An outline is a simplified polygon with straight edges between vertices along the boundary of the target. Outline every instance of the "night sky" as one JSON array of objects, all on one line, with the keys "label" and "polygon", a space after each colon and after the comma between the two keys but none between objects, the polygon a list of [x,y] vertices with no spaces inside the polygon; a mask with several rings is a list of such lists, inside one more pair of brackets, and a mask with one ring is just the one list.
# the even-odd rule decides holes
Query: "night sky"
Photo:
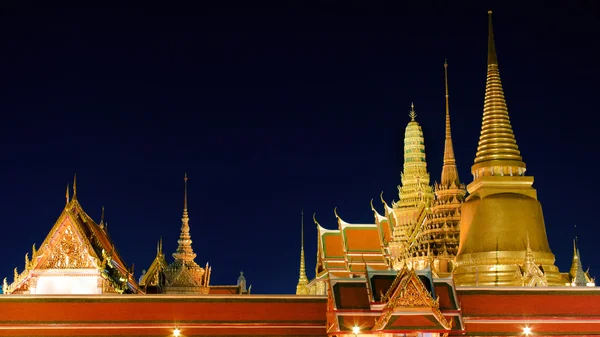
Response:
[{"label": "night sky", "polygon": [[321,1],[319,6],[290,1],[259,4],[223,2],[202,7],[56,8],[38,7],[22,2],[2,2],[0,22],[0,199],[2,239],[0,243],[0,277],[12,282],[13,268],[24,269],[24,256],[35,242],[38,248],[64,207],[66,186],[77,172],[78,197],[86,212],[98,222],[104,205],[108,231],[128,265],[135,264],[136,277],[154,260],[157,241],[162,235],[168,262],[177,246],[183,203],[183,175],[188,172],[190,226],[197,263],[213,265],[211,284],[234,284],[242,269],[255,293],[294,293],[298,276],[301,212],[304,208],[308,277],[313,278],[317,236],[312,214],[327,228],[337,228],[333,207],[349,223],[372,223],[371,198],[381,213],[380,192],[389,203],[396,198],[403,158],[402,143],[411,101],[424,131],[428,164],[432,182],[440,179],[444,132],[444,59],[448,58],[453,138],[461,180],[469,184],[480,130],[487,62],[487,10],[492,8],[500,69],[515,136],[543,207],[549,241],[562,272],[570,267],[573,237],[578,234],[584,268],[590,266],[592,276],[600,277],[600,253],[597,248],[597,188],[599,60],[600,6],[595,1],[532,2],[512,8],[486,4],[455,7],[444,1],[416,8],[375,1]]}]

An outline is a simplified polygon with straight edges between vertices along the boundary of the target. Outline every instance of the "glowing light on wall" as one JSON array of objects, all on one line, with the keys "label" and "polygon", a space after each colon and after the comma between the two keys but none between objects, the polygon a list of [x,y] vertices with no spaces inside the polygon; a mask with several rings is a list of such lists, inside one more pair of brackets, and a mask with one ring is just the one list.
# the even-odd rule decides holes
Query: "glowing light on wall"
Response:
[{"label": "glowing light on wall", "polygon": [[172,335],[175,337],[179,337],[181,333],[181,331],[177,328],[176,327],[173,331]]},{"label": "glowing light on wall", "polygon": [[524,327],[523,329],[523,333],[527,336],[529,336],[531,333],[531,328],[529,327]]},{"label": "glowing light on wall", "polygon": [[67,277],[63,276],[40,276],[37,281],[35,290],[35,294],[100,294],[101,290],[98,286],[98,277],[94,276],[71,276]]}]

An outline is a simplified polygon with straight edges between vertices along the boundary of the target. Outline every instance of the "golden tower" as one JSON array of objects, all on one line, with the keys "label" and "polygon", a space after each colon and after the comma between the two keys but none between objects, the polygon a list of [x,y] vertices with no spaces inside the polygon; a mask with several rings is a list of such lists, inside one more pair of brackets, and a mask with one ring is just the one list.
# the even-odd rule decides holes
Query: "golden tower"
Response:
[{"label": "golden tower", "polygon": [[444,62],[445,78],[445,138],[443,164],[440,183],[434,183],[435,199],[431,207],[431,212],[419,239],[419,246],[427,248],[429,253],[435,255],[435,260],[433,268],[437,273],[450,273],[452,266],[451,260],[453,260],[458,250],[460,228],[459,227],[461,207],[466,195],[465,185],[460,183],[453,147],[451,132],[449,104],[448,81],[448,63]]},{"label": "golden tower", "polygon": [[391,254],[394,260],[394,268],[401,268],[405,261],[417,253],[416,239],[420,231],[421,226],[420,219],[425,219],[424,214],[429,208],[434,197],[434,193],[430,185],[430,178],[427,168],[423,132],[419,123],[415,120],[416,114],[413,103],[409,115],[411,119],[406,128],[404,142],[404,158],[403,171],[401,175],[401,184],[398,188],[400,201],[393,203],[393,210],[395,221],[392,232],[392,240],[389,245]]},{"label": "golden tower", "polygon": [[512,130],[498,68],[498,64],[492,25],[491,11],[489,11],[488,64],[482,127],[476,156],[472,170],[474,180],[467,188],[470,195],[463,205],[460,226],[460,244],[456,260],[457,267],[454,273],[455,283],[460,286],[484,285],[489,286],[522,286],[523,271],[520,266],[527,255],[531,256],[535,264],[543,270],[547,285],[564,285],[557,267],[554,264],[555,258],[550,249],[547,238],[541,205],[537,199],[536,190],[532,187],[533,177],[525,175],[526,166],[522,159]]},{"label": "golden tower", "polygon": [[187,173],[184,178],[184,206],[181,231],[177,250],[173,254],[174,262],[167,266],[164,271],[166,278],[165,293],[192,293],[207,294],[209,290],[210,270],[207,263],[206,268],[200,267],[194,260],[196,256],[191,246],[192,242],[190,232],[189,219],[187,205]]},{"label": "golden tower", "polygon": [[309,282],[306,273],[305,261],[304,244],[304,231],[303,210],[301,216],[301,246],[300,263],[299,278],[298,283],[296,289],[296,295],[308,295],[308,286],[307,288]]}]

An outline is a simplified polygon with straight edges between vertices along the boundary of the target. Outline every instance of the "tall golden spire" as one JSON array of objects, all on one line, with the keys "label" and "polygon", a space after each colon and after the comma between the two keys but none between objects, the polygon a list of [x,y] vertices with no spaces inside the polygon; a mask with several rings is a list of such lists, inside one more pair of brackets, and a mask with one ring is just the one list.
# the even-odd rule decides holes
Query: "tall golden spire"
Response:
[{"label": "tall golden spire", "polygon": [[[489,16],[488,59],[486,87],[481,131],[476,158],[472,167],[473,181],[467,188],[470,195],[462,206],[460,214],[460,240],[458,252],[455,259],[456,267],[453,273],[455,284],[459,286],[483,285],[488,286],[523,286],[522,271],[515,261],[523,261],[523,256],[531,255],[535,265],[541,267],[543,283],[553,286],[564,286],[564,280],[555,264],[555,257],[550,248],[547,237],[541,204],[537,199],[537,192],[533,187],[534,177],[524,175],[526,166],[521,157],[512,129],[499,73],[491,14],[490,10]],[[529,247],[524,247],[523,242],[529,237]]]},{"label": "tall golden spire", "polygon": [[187,183],[188,179],[187,172],[184,176],[184,206],[182,220],[182,224],[180,236],[178,243],[179,245],[175,253],[173,253],[173,256],[176,260],[188,262],[192,262],[196,256],[191,246],[192,242],[190,233],[189,220],[187,205]]},{"label": "tall golden spire", "polygon": [[305,261],[304,244],[304,224],[303,209],[301,212],[301,250],[300,263],[299,278],[296,290],[296,295],[308,295],[307,283],[308,285],[308,279],[306,273]]},{"label": "tall golden spire", "polygon": [[475,178],[486,175],[495,176],[501,175],[516,176],[523,176],[526,166],[521,157],[510,122],[507,106],[500,77],[492,23],[492,12],[488,10],[489,18],[488,57],[487,76],[482,127],[477,152],[471,171]]},{"label": "tall golden spire", "polygon": [[448,72],[448,64],[446,60],[444,64],[445,74],[445,104],[446,108],[445,135],[445,142],[443,164],[441,179],[441,184],[445,187],[450,187],[454,183],[458,187],[460,184],[453,147],[453,143],[451,135],[451,130],[449,106]]}]

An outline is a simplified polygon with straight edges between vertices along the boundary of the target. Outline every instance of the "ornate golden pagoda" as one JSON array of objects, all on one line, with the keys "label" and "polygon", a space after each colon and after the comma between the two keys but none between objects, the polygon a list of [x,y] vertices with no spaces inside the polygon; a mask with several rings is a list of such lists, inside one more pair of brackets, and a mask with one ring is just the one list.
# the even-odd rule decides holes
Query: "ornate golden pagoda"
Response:
[{"label": "ornate golden pagoda", "polygon": [[392,231],[392,239],[389,245],[390,255],[393,260],[394,268],[399,269],[404,265],[414,249],[419,249],[414,245],[422,225],[421,219],[425,220],[425,214],[428,210],[434,197],[434,193],[430,185],[430,178],[427,168],[423,132],[419,123],[415,120],[416,114],[412,103],[409,115],[411,119],[406,128],[404,142],[404,158],[403,171],[401,175],[401,184],[398,188],[400,201],[393,203],[392,211],[395,219]]},{"label": "ornate golden pagoda", "polygon": [[550,249],[546,234],[542,210],[535,190],[532,186],[534,177],[525,176],[526,165],[523,161],[512,130],[498,68],[498,64],[490,10],[489,22],[487,79],[482,126],[477,153],[472,170],[474,180],[467,188],[470,195],[462,206],[460,244],[456,260],[457,266],[453,276],[457,285],[466,286],[479,285],[520,286],[524,275],[521,267],[526,256],[530,256],[536,266],[540,267],[543,272],[547,285],[564,285],[562,277],[554,263],[555,258]]},{"label": "ornate golden pagoda", "polygon": [[443,164],[440,183],[434,183],[435,198],[432,203],[431,210],[424,228],[418,239],[420,251],[416,253],[422,256],[426,253],[435,255],[433,270],[438,273],[450,273],[452,269],[452,262],[458,250],[460,230],[459,224],[461,208],[466,195],[465,185],[460,183],[454,152],[451,132],[449,103],[447,62],[444,63],[445,73],[445,138]]},{"label": "ornate golden pagoda", "polygon": [[303,210],[301,216],[301,244],[300,263],[299,278],[298,283],[296,289],[296,295],[309,295],[308,283],[309,283],[306,273],[305,259],[304,246],[304,223]]},{"label": "ornate golden pagoda", "polygon": [[200,267],[194,260],[196,256],[191,246],[192,242],[190,232],[189,219],[187,205],[187,173],[184,177],[184,206],[181,231],[177,250],[173,254],[174,262],[167,266],[164,270],[166,281],[164,287],[164,293],[190,293],[207,294],[209,291],[210,269],[207,262],[206,268]]}]

